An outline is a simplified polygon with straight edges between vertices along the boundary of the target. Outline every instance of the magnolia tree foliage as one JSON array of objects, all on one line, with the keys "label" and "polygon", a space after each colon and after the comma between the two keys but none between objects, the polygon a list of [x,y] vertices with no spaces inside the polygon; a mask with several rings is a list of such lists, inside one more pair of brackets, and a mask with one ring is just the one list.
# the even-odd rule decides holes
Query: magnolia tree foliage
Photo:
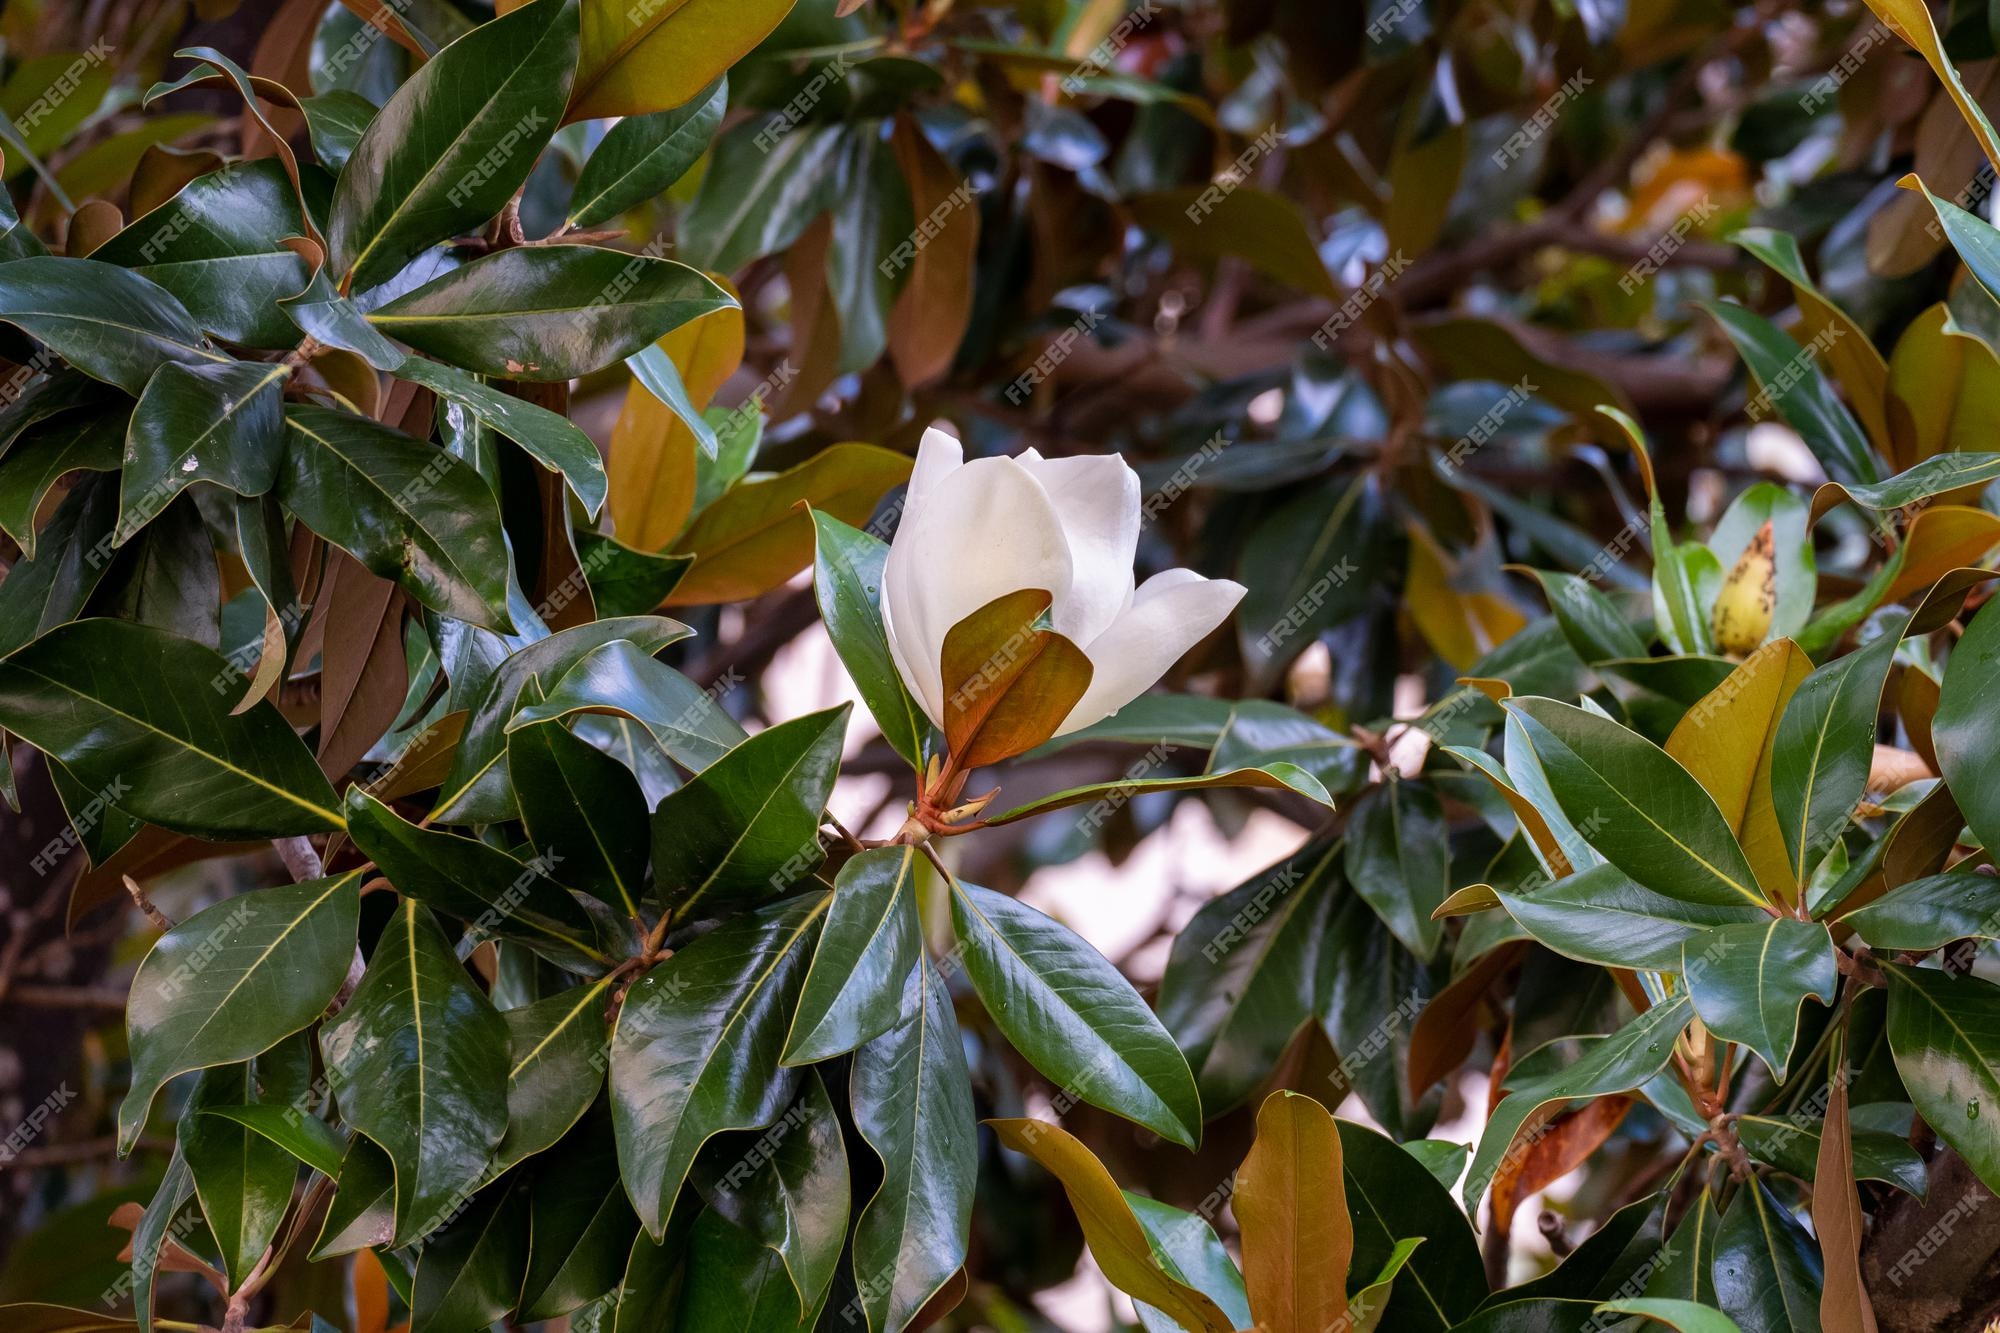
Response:
[{"label": "magnolia tree foliage", "polygon": [[[1942,1333],[2000,1319],[2000,902],[1990,849],[2000,844],[2000,234],[1989,222],[2000,33],[1982,5],[1234,0],[113,0],[6,4],[0,250],[0,795],[1,1328],[28,1330],[856,1330],[1102,1328],[1414,1333]],[[1200,878],[1158,845],[1186,821],[1287,854],[1167,917],[1118,960],[1019,896],[1034,871],[1086,856]],[[837,707],[797,702],[825,646]]]}]

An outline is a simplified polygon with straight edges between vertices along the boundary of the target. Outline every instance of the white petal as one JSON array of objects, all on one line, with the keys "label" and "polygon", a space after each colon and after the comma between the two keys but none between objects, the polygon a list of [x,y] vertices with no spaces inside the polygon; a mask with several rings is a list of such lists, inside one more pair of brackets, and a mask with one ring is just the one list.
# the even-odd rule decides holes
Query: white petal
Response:
[{"label": "white petal", "polygon": [[940,725],[942,694],[938,684],[939,671],[933,658],[928,674],[918,668],[924,654],[907,649],[903,640],[913,633],[918,620],[916,590],[925,572],[925,562],[910,555],[917,542],[917,516],[924,510],[924,498],[932,495],[962,464],[962,444],[948,432],[930,427],[922,437],[903,501],[903,512],[885,564],[880,604],[891,654],[904,683],[934,724]]},{"label": "white petal", "polygon": [[931,492],[936,485],[963,464],[963,452],[961,442],[946,431],[934,427],[926,429],[920,442],[907,491],[906,505]]},{"label": "white petal", "polygon": [[898,668],[934,723],[942,725],[943,690],[941,656],[945,636],[959,621],[1000,596],[1026,588],[1047,589],[1059,604],[1071,587],[1071,560],[1056,510],[1041,486],[1011,458],[984,458],[951,471],[908,507],[890,552],[884,574],[884,606]]},{"label": "white petal", "polygon": [[1244,586],[1229,580],[1208,580],[1188,569],[1173,569],[1154,576],[1137,590],[1131,605],[1106,631],[1084,647],[1093,665],[1093,678],[1086,692],[1065,718],[1056,735],[1067,734],[1109,716],[1155,683],[1180,657],[1223,622],[1245,594]]},{"label": "white petal", "polygon": [[1072,558],[1073,578],[1069,596],[1057,602],[1051,617],[1056,629],[1081,646],[1103,633],[1133,601],[1133,564],[1140,528],[1140,484],[1136,472],[1117,454],[1044,459],[1031,449],[1017,459],[1048,493],[1060,518]]}]

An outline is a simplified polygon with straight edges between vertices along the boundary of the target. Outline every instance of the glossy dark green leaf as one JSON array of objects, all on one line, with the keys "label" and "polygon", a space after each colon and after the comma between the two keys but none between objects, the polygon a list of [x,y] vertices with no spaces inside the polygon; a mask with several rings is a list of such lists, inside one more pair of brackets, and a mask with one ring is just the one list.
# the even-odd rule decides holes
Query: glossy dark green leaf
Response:
[{"label": "glossy dark green leaf", "polygon": [[177,1142],[159,1185],[132,1231],[131,1246],[132,1300],[138,1328],[144,1333],[150,1333],[155,1326],[153,1308],[156,1280],[164,1269],[160,1261],[163,1247],[171,1241],[175,1220],[193,1192],[193,1177],[180,1146]]},{"label": "glossy dark green leaf", "polygon": [[889,649],[881,608],[882,573],[888,550],[886,543],[815,509],[812,514],[816,543],[814,583],[821,616],[833,644],[863,700],[891,746],[915,767],[921,765],[935,731],[903,682]]},{"label": "glossy dark green leaf", "polygon": [[471,1198],[444,1226],[425,1241],[417,1263],[411,1300],[413,1328],[444,1330],[486,1328],[514,1307],[529,1250],[529,1203],[527,1182],[517,1175],[495,1182]]},{"label": "glossy dark green leaf", "polygon": [[679,238],[682,257],[703,270],[732,273],[754,259],[787,249],[834,200],[842,138],[838,127],[802,124],[768,144],[759,141],[764,132],[761,122],[753,117],[723,133],[717,141],[701,189],[681,221]]},{"label": "glossy dark green leaf", "polygon": [[208,1106],[202,1109],[201,1115],[230,1120],[281,1148],[291,1157],[331,1179],[339,1179],[344,1148],[339,1137],[325,1121],[296,1107],[261,1104]]},{"label": "glossy dark green leaf", "polygon": [[1898,887],[1881,898],[1841,917],[1842,924],[1852,927],[1863,942],[1880,952],[1905,951],[1921,953],[1940,948],[1958,939],[2000,939],[2000,882],[1990,876],[1967,872],[1954,872],[1924,877]]},{"label": "glossy dark green leaf", "polygon": [[502,1013],[508,1031],[509,1063],[507,1080],[508,1124],[496,1158],[503,1168],[552,1147],[575,1125],[595,1099],[603,1078],[606,1043],[606,1012],[611,989],[609,981],[599,980]]},{"label": "glossy dark green leaf", "polygon": [[660,802],[652,817],[652,866],[656,893],[677,919],[761,901],[808,874],[823,859],[818,832],[835,778],[851,704],[774,725],[743,742]]},{"label": "glossy dark green leaf", "polygon": [[520,709],[511,725],[517,729],[569,717],[577,713],[602,713],[628,717],[643,725],[674,760],[692,772],[700,773],[749,738],[747,732],[719,706],[715,687],[704,690],[683,674],[651,658],[643,645],[616,639],[581,655],[548,686],[545,699]]},{"label": "glossy dark green leaf", "polygon": [[12,323],[43,343],[77,369],[137,396],[158,366],[169,361],[185,364],[226,363],[229,359],[211,348],[186,308],[168,291],[140,274],[94,259],[36,257],[0,264],[0,322]]},{"label": "glossy dark green leaf", "polygon": [[1066,807],[1092,805],[1085,818],[1105,818],[1114,809],[1143,794],[1224,789],[1252,789],[1290,792],[1331,809],[1334,800],[1316,776],[1292,762],[1270,762],[1255,766],[1189,776],[1127,778],[1066,789],[1025,803],[985,819],[986,825],[1004,825]]},{"label": "glossy dark green leaf", "polygon": [[1717,1243],[1714,1271],[1717,1303],[1747,1333],[1820,1333],[1819,1308],[1824,1271],[1818,1245],[1806,1229],[1759,1179],[1743,1183],[1723,1216]]},{"label": "glossy dark green leaf", "polygon": [[1252,532],[1242,551],[1237,574],[1248,590],[1236,616],[1240,646],[1257,682],[1273,680],[1323,630],[1356,614],[1368,600],[1371,582],[1363,573],[1380,541],[1382,499],[1378,483],[1371,476],[1292,498]]},{"label": "glossy dark green leaf", "polygon": [[2000,719],[1996,719],[1993,701],[2000,692],[2000,616],[1991,600],[1974,616],[1950,653],[1930,731],[1937,762],[1975,837],[1988,848],[2000,847]]},{"label": "glossy dark green leaf", "polygon": [[1383,1134],[1348,1120],[1338,1120],[1346,1194],[1354,1234],[1351,1273],[1372,1274],[1386,1266],[1399,1240],[1420,1235],[1426,1238],[1397,1279],[1378,1328],[1416,1333],[1444,1333],[1469,1315],[1489,1294],[1471,1225],[1446,1186],[1436,1181],[1415,1158]]},{"label": "glossy dark green leaf", "polygon": [[594,605],[600,615],[617,616],[648,613],[662,606],[693,562],[693,556],[657,553],[631,547],[610,536],[586,532],[577,534],[578,560],[585,574]]},{"label": "glossy dark green leaf", "polygon": [[849,1206],[849,1172],[840,1121],[818,1071],[807,1071],[798,1101],[740,1155],[720,1170],[710,1193],[712,1208],[777,1253],[783,1274],[796,1294],[790,1316],[806,1322],[826,1299],[847,1237]]},{"label": "glossy dark green leaf", "polygon": [[216,904],[168,930],[142,962],[134,978],[127,1008],[127,1031],[132,1054],[132,1084],[118,1115],[121,1146],[128,1151],[142,1130],[154,1097],[167,1080],[191,1070],[252,1059],[317,1019],[346,977],[357,936],[359,872],[249,892]]},{"label": "glossy dark green leaf", "polygon": [[777,1064],[789,1021],[830,896],[822,894],[797,898],[734,918],[690,944],[636,982],[627,993],[612,1039],[610,1084],[622,1179],[648,1232],[659,1237],[696,1153],[712,1135],[724,1130],[754,1128],[774,1120],[790,1100],[799,1075]]},{"label": "glossy dark green leaf", "polygon": [[1535,570],[1535,577],[1539,580],[1558,625],[1578,657],[1588,664],[1617,659],[1638,659],[1646,656],[1646,647],[1610,598],[1586,579],[1562,572]]},{"label": "glossy dark green leaf", "polygon": [[[1147,1236],[1156,1260],[1172,1277],[1202,1292],[1218,1305],[1238,1329],[1253,1325],[1242,1275],[1206,1218],[1127,1190],[1123,1197]],[[1149,1333],[1178,1333],[1182,1325],[1157,1308],[1139,1303],[1140,1323]]]},{"label": "glossy dark green leaf", "polygon": [[322,267],[313,273],[310,281],[297,295],[278,303],[285,314],[300,330],[326,346],[351,351],[379,371],[397,371],[414,358],[372,327],[355,303],[338,293]]},{"label": "glossy dark green leaf", "polygon": [[2000,1144],[1988,1127],[2000,1104],[2000,987],[1974,977],[1951,978],[1935,971],[1885,963],[1889,984],[1887,1039],[1898,1072],[1916,1110],[1947,1144],[1956,1149],[1990,1190],[2000,1181]]},{"label": "glossy dark green leaf", "polygon": [[1117,968],[1069,929],[1011,898],[974,885],[953,884],[953,920],[968,975],[996,1025],[1021,1054],[1056,1085],[1070,1105],[1082,1100],[1142,1125],[1191,1150],[1199,1143],[1203,1112],[1193,1076],[1171,1036]]},{"label": "glossy dark green leaf", "polygon": [[505,604],[506,547],[494,494],[474,469],[445,451],[361,416],[310,405],[294,405],[285,412],[289,435],[286,465],[279,484],[280,499],[301,522],[381,576],[393,579],[421,603],[444,614],[505,633],[511,627]]},{"label": "glossy dark green leaf", "polygon": [[593,895],[630,916],[637,916],[643,895],[650,836],[649,809],[635,778],[617,761],[569,732],[559,721],[519,728],[508,735],[508,766],[530,841],[544,857],[554,854],[562,859],[561,882]]},{"label": "glossy dark green leaf", "polygon": [[1796,1038],[1800,1007],[1809,995],[1831,1005],[1839,984],[1834,947],[1826,926],[1785,916],[1761,922],[1718,926],[1684,942],[1683,975],[1697,1014],[1717,1036],[1755,1050],[1782,1085]]},{"label": "glossy dark green leaf", "polygon": [[93,618],[60,626],[0,662],[0,725],[62,761],[78,781],[94,791],[118,785],[120,807],[151,823],[211,839],[264,838],[338,828],[341,822],[330,788],[304,746],[272,705],[260,703],[238,715],[229,713],[235,671],[212,649],[145,626]]},{"label": "glossy dark green leaf", "polygon": [[97,381],[77,372],[56,368],[53,373],[37,374],[22,383],[18,371],[5,382],[6,389],[12,393],[11,399],[0,405],[0,456],[4,456],[31,426],[57,415],[102,404],[103,392]]},{"label": "glossy dark green leaf", "polygon": [[1426,960],[1436,952],[1443,926],[1431,916],[1448,894],[1448,833],[1437,797],[1423,784],[1392,779],[1368,792],[1350,810],[1345,856],[1346,879],[1406,946]]},{"label": "glossy dark green leaf", "polygon": [[338,1185],[309,1258],[315,1261],[364,1248],[386,1246],[392,1241],[395,1228],[395,1165],[387,1154],[361,1133],[351,1134],[339,1167]]},{"label": "glossy dark green leaf", "polygon": [[342,169],[379,109],[373,103],[349,89],[335,88],[319,95],[300,98],[299,108],[306,120],[308,134],[314,156],[327,171],[337,173]]},{"label": "glossy dark green leaf", "polygon": [[[117,555],[104,591],[89,609],[110,619],[152,627],[212,649],[221,647],[219,610],[222,599],[214,536],[194,497],[186,494],[169,503],[147,527]],[[236,699],[232,675],[212,679],[209,685]]]},{"label": "glossy dark green leaf", "polygon": [[855,1052],[850,1075],[850,1103],[856,1128],[883,1164],[882,1181],[857,1216],[852,1243],[853,1271],[868,1329],[902,1329],[965,1261],[979,1157],[971,1089],[961,1037],[949,993],[930,963],[911,971],[905,985],[902,1022]]},{"label": "glossy dark green leaf", "polygon": [[808,1064],[841,1054],[882,1034],[901,1020],[906,979],[924,951],[917,903],[917,857],[914,847],[880,847],[859,853],[844,864],[836,878],[833,901],[806,980],[786,1044],[784,1059],[787,1064]]},{"label": "glossy dark green leaf", "polygon": [[689,1328],[738,1330],[742,1333],[804,1333],[813,1328],[819,1312],[817,1303],[802,1317],[779,1253],[761,1244],[756,1236],[711,1208],[696,1221],[689,1243],[681,1318]]},{"label": "glossy dark green leaf", "polygon": [[249,498],[266,493],[275,485],[286,445],[281,397],[291,369],[283,364],[231,362],[197,366],[164,363],[147,383],[132,414],[127,435],[119,520],[121,539],[138,530],[191,483],[209,482]]},{"label": "glossy dark green leaf", "polygon": [[506,729],[515,717],[525,685],[532,679],[540,680],[544,689],[559,680],[596,647],[628,638],[642,655],[653,653],[693,632],[685,626],[664,617],[638,616],[595,621],[540,638],[507,655],[470,697],[471,714],[442,787],[434,818],[466,823],[489,823],[514,817],[519,813],[506,762]]},{"label": "glossy dark green leaf", "polygon": [[[1735,1125],[1745,1148],[1755,1160],[1772,1165],[1803,1180],[1814,1179],[1824,1120],[1817,1115],[1809,1116],[1803,1111],[1788,1117],[1747,1114],[1739,1116]],[[1929,1177],[1925,1161],[1903,1136],[1882,1130],[1851,1129],[1853,1174],[1857,1180],[1876,1180],[1892,1184],[1920,1200],[1927,1191]]]},{"label": "glossy dark green leaf", "polygon": [[202,1211],[221,1253],[223,1270],[236,1285],[248,1276],[275,1236],[292,1195],[298,1171],[296,1160],[283,1148],[236,1122],[199,1113],[215,1106],[248,1103],[262,1094],[278,1104],[264,1109],[276,1110],[303,1093],[311,1077],[309,1049],[303,1040],[279,1044],[257,1060],[209,1068],[202,1072],[176,1135],[193,1177]]},{"label": "glossy dark green leaf", "polygon": [[567,418],[542,406],[501,391],[458,369],[418,357],[409,357],[395,369],[398,377],[424,386],[467,411],[519,445],[544,466],[561,473],[587,511],[594,515],[602,506],[609,486],[603,461],[589,437]]},{"label": "glossy dark green leaf", "polygon": [[842,338],[837,368],[843,372],[858,371],[874,363],[887,348],[890,312],[912,269],[908,263],[895,263],[895,250],[916,234],[912,200],[890,142],[865,127],[863,132],[849,133],[838,169],[839,201],[834,209],[827,263],[829,293],[840,315]]},{"label": "glossy dark green leaf", "polygon": [[70,412],[26,427],[0,462],[0,528],[18,542],[26,559],[33,559],[38,548],[34,522],[48,493],[63,477],[77,471],[106,472],[119,470],[124,454],[127,412],[115,409],[102,412]]},{"label": "glossy dark green leaf", "polygon": [[1643,1295],[1653,1298],[1688,1300],[1711,1306],[1715,1305],[1714,1258],[1722,1221],[1710,1189],[1704,1188],[1685,1213],[1661,1252],[1660,1261],[1646,1278]]},{"label": "glossy dark green leaf", "polygon": [[447,272],[368,314],[375,328],[427,354],[476,373],[521,380],[566,380],[613,365],[688,321],[736,303],[702,272],[677,262],[595,246],[553,245],[506,249]]},{"label": "glossy dark green leaf", "polygon": [[693,401],[677,364],[660,343],[655,341],[625,359],[636,380],[675,415],[695,438],[698,459],[715,459],[719,448],[713,427]]},{"label": "glossy dark green leaf", "polygon": [[297,332],[275,302],[294,295],[307,283],[306,261],[280,243],[305,231],[296,194],[280,160],[270,157],[234,163],[194,179],[166,202],[139,217],[93,252],[90,258],[132,269],[176,296],[202,330],[231,342],[271,350],[286,350],[298,343]]},{"label": "glossy dark green leaf", "polygon": [[618,120],[605,135],[580,171],[569,211],[569,223],[576,227],[594,227],[665,192],[702,156],[720,126],[729,96],[725,77],[681,107]]},{"label": "glossy dark green leaf", "polygon": [[1507,1095],[1496,1104],[1487,1121],[1461,1193],[1468,1206],[1476,1206],[1519,1130],[1537,1110],[1547,1105],[1628,1091],[1647,1082],[1667,1064],[1675,1043],[1693,1012],[1684,992],[1649,1009],[1609,1036],[1587,1039],[1583,1055],[1537,1076],[1510,1078]]},{"label": "glossy dark green leaf", "polygon": [[618,1285],[639,1226],[620,1181],[615,1140],[611,1130],[608,1104],[601,1102],[568,1136],[534,1164],[530,1254],[522,1289],[521,1312],[523,1319],[546,1319],[573,1312]]},{"label": "glossy dark green leaf", "polygon": [[1765,904],[1750,866],[1715,801],[1679,763],[1645,738],[1600,715],[1549,699],[1509,700],[1507,707],[1523,728],[1564,816],[1579,829],[1592,829],[1584,840],[1645,888],[1688,902],[1728,906]]},{"label": "glossy dark green leaf", "polygon": [[1772,407],[1800,434],[1830,475],[1844,482],[1872,483],[1882,479],[1881,467],[1864,432],[1835,393],[1819,363],[1790,336],[1759,315],[1732,301],[1710,301],[1701,303],[1731,339]]},{"label": "glossy dark green leaf", "polygon": [[1324,1034],[1342,1060],[1328,1075],[1331,1097],[1350,1089],[1359,1095],[1371,1115],[1390,1133],[1409,1139],[1426,1132],[1434,1115],[1434,1100],[1408,1092],[1414,1015],[1426,1007],[1443,979],[1439,966],[1423,964],[1406,950],[1350,885],[1330,883],[1326,910],[1316,943],[1316,1013]]},{"label": "glossy dark green leaf", "polygon": [[321,1049],[344,1121],[379,1145],[395,1163],[395,1247],[428,1235],[449,1220],[481,1181],[506,1127],[507,1025],[467,974],[429,910],[412,897],[402,902],[380,937],[366,972],[347,1005],[320,1032]]},{"label": "glossy dark green leaf", "polygon": [[2000,452],[1962,452],[1939,454],[1919,462],[1901,473],[1875,484],[1827,483],[1814,498],[1812,509],[1815,515],[1845,500],[1875,512],[1906,509],[1952,490],[1985,483],[2000,476]]},{"label": "glossy dark green leaf", "polygon": [[343,290],[365,290],[394,276],[406,262],[434,243],[488,221],[522,185],[557,126],[574,76],[579,27],[577,0],[530,4],[471,30],[420,67],[375,115],[350,153],[334,192],[327,229],[328,262]]},{"label": "glossy dark green leaf", "polygon": [[1268,1076],[1299,1028],[1313,1016],[1317,983],[1315,955],[1329,885],[1340,873],[1341,859],[1338,845],[1315,842],[1288,860],[1203,905],[1174,940],[1158,995],[1159,1018],[1184,1052],[1195,1075],[1203,1111],[1212,1118],[1244,1102]]},{"label": "glossy dark green leaf", "polygon": [[1792,872],[1801,886],[1849,824],[1851,813],[1867,788],[1881,695],[1901,634],[1893,630],[1879,635],[1859,649],[1816,669],[1801,682],[1787,704],[1772,743],[1770,773],[1771,795]]},{"label": "glossy dark green leaf", "polygon": [[410,823],[358,786],[349,789],[345,803],[349,836],[401,893],[471,925],[475,933],[517,940],[561,965],[592,973],[607,969],[612,962],[593,916],[561,882],[562,853],[552,848],[527,863],[503,850],[467,836]]},{"label": "glossy dark green leaf", "polygon": [[1523,893],[1498,885],[1494,891],[1513,918],[1540,943],[1569,957],[1603,966],[1680,971],[1684,943],[1701,938],[1709,927],[1740,925],[1755,928],[1772,918],[1748,904],[1715,904],[1670,898],[1639,885],[1615,866],[1604,862]]},{"label": "glossy dark green leaf", "polygon": [[92,593],[112,569],[111,546],[115,531],[118,481],[110,476],[88,476],[81,479],[59,504],[38,538],[39,558],[22,558],[7,572],[6,594],[0,597],[0,656],[8,653],[81,614]]}]

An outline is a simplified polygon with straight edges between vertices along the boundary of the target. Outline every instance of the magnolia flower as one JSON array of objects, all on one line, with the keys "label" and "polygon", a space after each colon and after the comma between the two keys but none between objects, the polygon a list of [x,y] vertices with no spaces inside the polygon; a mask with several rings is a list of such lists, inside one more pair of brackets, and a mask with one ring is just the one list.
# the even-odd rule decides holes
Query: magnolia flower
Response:
[{"label": "magnolia flower", "polygon": [[1046,459],[1032,448],[1017,458],[980,458],[966,464],[958,439],[932,428],[923,437],[908,487],[901,523],[886,560],[880,596],[889,646],[902,679],[932,722],[944,728],[947,695],[941,664],[947,632],[1001,596],[1035,588],[1051,594],[1048,623],[1087,656],[1093,669],[1088,687],[1054,730],[1055,736],[1072,732],[1110,715],[1152,685],[1176,660],[1224,621],[1246,590],[1234,581],[1207,579],[1184,567],[1159,573],[1135,588],[1133,566],[1140,526],[1140,485],[1136,473],[1117,455]]}]

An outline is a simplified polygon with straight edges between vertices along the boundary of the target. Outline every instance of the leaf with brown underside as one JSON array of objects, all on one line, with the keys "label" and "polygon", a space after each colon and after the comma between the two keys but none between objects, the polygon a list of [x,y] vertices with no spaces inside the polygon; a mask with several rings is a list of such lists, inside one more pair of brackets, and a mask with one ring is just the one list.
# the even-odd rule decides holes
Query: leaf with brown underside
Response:
[{"label": "leaf with brown underside", "polygon": [[317,758],[323,771],[334,777],[347,773],[392,726],[408,692],[408,674],[402,635],[403,611],[407,600],[394,584],[369,572],[347,553],[331,550],[323,597],[328,608],[322,667],[322,716]]},{"label": "leaf with brown underside", "polygon": [[898,116],[892,136],[897,164],[909,188],[915,216],[921,223],[936,216],[938,227],[927,243],[909,259],[910,275],[891,312],[888,327],[889,354],[904,385],[914,388],[940,378],[949,370],[971,317],[980,214],[968,184],[929,142],[908,115]]},{"label": "leaf with brown underside", "polygon": [[1511,1227],[1515,1211],[1522,1201],[1576,1169],[1612,1135],[1631,1108],[1632,1098],[1623,1094],[1597,1098],[1576,1109],[1556,1116],[1523,1153],[1506,1156],[1494,1177],[1492,1187],[1493,1226],[1503,1234]]},{"label": "leaf with brown underside", "polygon": [[[1084,1144],[1057,1126],[1033,1119],[996,1119],[988,1122],[1003,1145],[1034,1159],[1059,1180],[1077,1217],[1093,1257],[1111,1285],[1166,1314],[1192,1333],[1229,1333],[1233,1324],[1212,1298],[1172,1276],[1154,1257],[1150,1240],[1109,1172]],[[1269,1333],[1291,1333],[1290,1329],[1267,1328]],[[1241,1185],[1236,1196],[1241,1214]]]},{"label": "leaf with brown underside", "polygon": [[1347,1206],[1339,1133],[1332,1114],[1311,1097],[1280,1091],[1266,1099],[1259,1111],[1256,1138],[1238,1173],[1233,1201],[1242,1236],[1244,1278],[1251,1310],[1258,1327],[1273,1333],[1313,1333],[1341,1326],[1347,1312],[1346,1284],[1353,1251],[1353,1230]]},{"label": "leaf with brown underside", "polygon": [[[1819,1318],[1826,1333],[1878,1333],[1872,1305],[1860,1273],[1859,1254],[1864,1220],[1852,1169],[1852,1148],[1847,1081],[1843,1076],[1829,1080],[1829,1097],[1820,1139],[1811,1204],[1814,1231],[1819,1237],[1825,1268]],[[1835,1041],[1830,1068],[1845,1072],[1844,1035]]]},{"label": "leaf with brown underside", "polygon": [[1529,950],[1529,942],[1518,940],[1499,945],[1478,958],[1424,1006],[1412,1024],[1406,1080],[1412,1100],[1420,1099],[1428,1089],[1458,1068],[1470,1054],[1482,1028],[1473,1020],[1491,987]]},{"label": "leaf with brown underside", "polygon": [[1080,648],[1048,626],[1046,618],[1053,599],[1047,590],[1025,589],[998,597],[956,624],[945,636],[941,662],[945,695],[943,720],[947,743],[961,770],[981,767],[1021,753],[1049,739],[1088,687],[1094,667]]}]

